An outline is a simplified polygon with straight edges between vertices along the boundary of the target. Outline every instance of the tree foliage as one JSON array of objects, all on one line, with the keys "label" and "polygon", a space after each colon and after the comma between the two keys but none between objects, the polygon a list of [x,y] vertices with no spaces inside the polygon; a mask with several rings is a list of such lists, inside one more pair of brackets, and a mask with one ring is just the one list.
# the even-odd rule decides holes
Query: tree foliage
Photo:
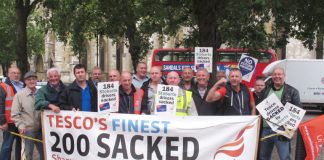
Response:
[{"label": "tree foliage", "polygon": [[[21,38],[17,34],[16,8],[15,8],[17,1],[5,1],[0,4],[0,14],[2,15],[0,18],[0,62],[3,69],[3,75],[6,75],[7,70],[14,61],[17,61],[19,65],[23,61],[27,61],[28,67],[29,67],[28,59],[23,59],[23,57],[17,55],[16,52],[19,48],[17,49],[18,38]],[[36,14],[32,14],[29,18],[28,22],[29,22],[27,29],[27,38],[25,42],[28,46],[26,49],[27,51],[23,53],[28,57],[35,54],[42,54],[44,51],[44,32],[43,27],[38,25],[37,20],[40,17]]]},{"label": "tree foliage", "polygon": [[7,1],[5,2],[0,4],[0,15],[2,15],[0,18],[0,61],[3,71],[3,75],[6,75],[7,72],[6,72],[11,63],[16,59],[15,52],[16,37],[15,34],[15,20],[14,22],[15,17],[15,13],[13,9],[14,3],[14,1]]},{"label": "tree foliage", "polygon": [[[150,47],[149,38],[154,33],[158,33],[164,41],[164,35],[175,35],[180,27],[187,27],[191,28],[189,34],[185,36],[184,41],[176,45],[185,45],[186,47],[203,46],[212,46],[218,49],[222,43],[229,46],[252,49],[257,49],[278,48],[285,46],[289,37],[294,37],[303,40],[304,44],[310,48],[314,43],[314,37],[316,32],[320,33],[323,23],[323,14],[322,10],[323,4],[318,0],[299,1],[293,0],[282,1],[276,0],[257,0],[251,1],[217,0],[213,1],[207,0],[179,0],[177,1],[171,0],[85,0],[81,1],[75,0],[46,0],[44,5],[50,8],[51,25],[58,34],[60,39],[70,43],[78,56],[86,53],[84,42],[98,35],[105,35],[117,41],[121,38],[126,38],[125,44],[129,47],[129,51],[134,65],[145,55]],[[273,21],[272,29],[271,33],[265,31],[265,23]]]}]

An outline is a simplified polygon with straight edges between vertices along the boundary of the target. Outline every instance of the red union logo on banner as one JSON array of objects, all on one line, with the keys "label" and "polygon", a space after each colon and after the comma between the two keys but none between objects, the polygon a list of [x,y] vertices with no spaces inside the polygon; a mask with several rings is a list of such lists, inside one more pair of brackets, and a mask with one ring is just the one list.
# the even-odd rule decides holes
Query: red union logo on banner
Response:
[{"label": "red union logo on banner", "polygon": [[[251,125],[247,126],[240,131],[233,142],[228,142],[230,143],[225,144],[219,148],[216,152],[214,156],[214,160],[216,156],[221,153],[225,154],[231,157],[237,157],[241,155],[243,153],[244,149],[244,137],[243,135],[246,130],[249,129],[253,128],[254,125]],[[226,149],[227,148],[229,149]],[[234,149],[231,149],[232,148]]]}]

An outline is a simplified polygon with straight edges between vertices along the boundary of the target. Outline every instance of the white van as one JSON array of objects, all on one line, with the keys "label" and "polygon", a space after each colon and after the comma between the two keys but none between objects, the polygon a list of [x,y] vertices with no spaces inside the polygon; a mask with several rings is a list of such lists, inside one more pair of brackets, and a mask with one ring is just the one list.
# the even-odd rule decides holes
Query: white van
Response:
[{"label": "white van", "polygon": [[281,67],[285,70],[286,74],[286,83],[298,89],[303,107],[307,108],[311,107],[315,107],[322,110],[324,113],[324,60],[314,59],[287,59],[276,61],[270,64],[264,69],[263,74],[266,76],[271,76],[272,70],[276,67]]}]

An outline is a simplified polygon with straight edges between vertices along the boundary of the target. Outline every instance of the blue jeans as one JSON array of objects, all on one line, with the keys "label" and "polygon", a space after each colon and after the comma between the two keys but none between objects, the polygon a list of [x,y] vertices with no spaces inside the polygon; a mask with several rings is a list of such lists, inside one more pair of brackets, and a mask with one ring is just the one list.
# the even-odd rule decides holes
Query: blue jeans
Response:
[{"label": "blue jeans", "polygon": [[[291,147],[290,140],[282,136],[275,136],[265,140],[260,143],[260,160],[271,160],[272,151],[275,145],[277,149],[277,151],[279,155],[280,160],[290,160]],[[274,134],[276,133],[272,131],[271,128],[267,127],[265,128],[263,128],[262,134],[262,138],[268,135]]]},{"label": "blue jeans", "polygon": [[8,124],[8,129],[5,131],[3,131],[3,141],[0,154],[1,160],[11,160],[11,154],[14,141],[16,138],[15,151],[15,160],[20,160],[21,158],[21,138],[17,136],[11,134],[10,131],[18,133],[18,131],[17,126],[16,128],[14,124]]},{"label": "blue jeans", "polygon": [[[25,143],[25,151],[27,160],[32,160],[33,158],[33,154],[34,146],[36,146],[36,148],[38,151],[39,155],[39,159],[42,160],[44,159],[43,144],[44,143],[42,143],[27,139],[24,139]],[[37,139],[42,140],[42,135],[41,131],[34,132],[32,131],[28,131],[25,133],[25,137],[26,136]]]}]

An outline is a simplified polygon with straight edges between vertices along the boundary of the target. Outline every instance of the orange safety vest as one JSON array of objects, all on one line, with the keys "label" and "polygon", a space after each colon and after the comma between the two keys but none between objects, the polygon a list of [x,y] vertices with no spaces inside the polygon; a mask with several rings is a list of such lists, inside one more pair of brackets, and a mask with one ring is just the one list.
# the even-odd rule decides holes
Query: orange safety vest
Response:
[{"label": "orange safety vest", "polygon": [[13,123],[13,121],[11,119],[11,110],[13,99],[15,94],[13,88],[9,85],[5,83],[0,83],[0,86],[4,89],[6,94],[5,103],[5,116],[7,123]]},{"label": "orange safety vest", "polygon": [[144,91],[142,89],[136,88],[136,92],[134,94],[134,114],[140,114],[141,108],[141,103],[143,95],[144,95]]}]

